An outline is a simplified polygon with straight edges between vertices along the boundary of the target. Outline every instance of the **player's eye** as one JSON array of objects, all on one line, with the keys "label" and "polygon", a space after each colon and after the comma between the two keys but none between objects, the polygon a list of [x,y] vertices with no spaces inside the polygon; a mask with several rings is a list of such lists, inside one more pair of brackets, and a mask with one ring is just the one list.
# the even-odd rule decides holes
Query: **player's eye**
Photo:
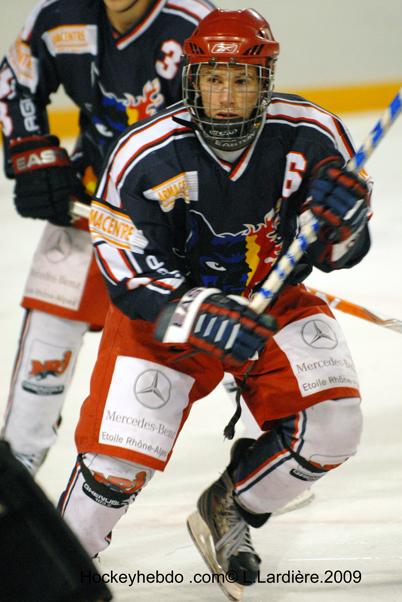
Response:
[{"label": "player's eye", "polygon": [[214,261],[206,261],[205,263],[207,267],[217,271],[226,271],[226,268],[220,264]]},{"label": "player's eye", "polygon": [[216,84],[220,83],[221,80],[216,76],[212,74],[207,76],[206,75],[205,81],[208,83]]}]

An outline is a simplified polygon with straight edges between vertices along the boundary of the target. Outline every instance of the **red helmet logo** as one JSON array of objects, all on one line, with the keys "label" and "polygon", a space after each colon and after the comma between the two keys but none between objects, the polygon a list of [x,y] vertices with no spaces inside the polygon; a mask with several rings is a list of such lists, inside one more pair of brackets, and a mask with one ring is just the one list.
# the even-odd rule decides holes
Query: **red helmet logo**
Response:
[{"label": "red helmet logo", "polygon": [[238,51],[239,45],[235,43],[231,43],[219,42],[212,46],[211,51],[213,53],[231,53],[235,54]]}]

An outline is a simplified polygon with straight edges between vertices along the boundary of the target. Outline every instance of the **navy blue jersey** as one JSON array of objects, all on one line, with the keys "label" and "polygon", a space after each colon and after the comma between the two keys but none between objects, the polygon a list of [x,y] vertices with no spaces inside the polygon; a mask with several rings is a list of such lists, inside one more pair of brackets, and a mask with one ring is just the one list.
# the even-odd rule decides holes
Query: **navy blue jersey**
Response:
[{"label": "navy blue jersey", "polygon": [[[121,35],[114,31],[106,15],[104,4],[101,0],[45,0],[32,12],[19,36],[3,60],[0,69],[0,115],[7,148],[7,139],[48,133],[46,106],[49,102],[49,96],[61,86],[80,110],[81,146],[87,160],[98,172],[104,156],[111,142],[131,124],[152,115],[181,98],[181,58],[183,41],[189,36],[202,18],[210,12],[212,5],[206,0],[158,0],[132,29]],[[6,162],[8,175],[12,175],[9,164]]]},{"label": "navy blue jersey", "polygon": [[[264,124],[255,140],[233,164],[218,158],[192,126],[189,113],[182,103],[177,103],[159,115],[129,129],[120,139],[111,152],[91,210],[90,226],[100,268],[107,281],[112,299],[128,316],[152,320],[166,303],[186,287],[195,286],[215,287],[227,293],[248,296],[267,276],[280,255],[289,245],[297,230],[301,208],[307,197],[312,169],[326,157],[340,157],[345,163],[354,152],[350,137],[343,124],[337,117],[300,97],[274,93]],[[312,245],[298,273],[298,280],[302,280],[314,265],[325,271],[353,266],[369,249],[369,236],[366,228],[349,241],[335,245],[320,241]]]}]

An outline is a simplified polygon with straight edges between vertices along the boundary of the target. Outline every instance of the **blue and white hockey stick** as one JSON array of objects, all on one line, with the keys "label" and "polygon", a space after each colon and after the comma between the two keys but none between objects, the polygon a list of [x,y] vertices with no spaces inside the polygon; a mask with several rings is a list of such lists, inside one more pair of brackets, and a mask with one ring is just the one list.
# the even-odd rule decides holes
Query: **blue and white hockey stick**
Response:
[{"label": "blue and white hockey stick", "polygon": [[[287,252],[283,255],[259,290],[253,297],[248,306],[256,312],[261,313],[268,307],[286,279],[300,260],[309,245],[316,240],[319,227],[319,223],[310,211],[306,211],[301,217],[301,227],[300,232],[290,246]],[[347,165],[348,170],[357,171],[363,167],[379,143],[383,138],[402,110],[402,87],[391,102],[382,116],[370,132],[365,141]]]}]

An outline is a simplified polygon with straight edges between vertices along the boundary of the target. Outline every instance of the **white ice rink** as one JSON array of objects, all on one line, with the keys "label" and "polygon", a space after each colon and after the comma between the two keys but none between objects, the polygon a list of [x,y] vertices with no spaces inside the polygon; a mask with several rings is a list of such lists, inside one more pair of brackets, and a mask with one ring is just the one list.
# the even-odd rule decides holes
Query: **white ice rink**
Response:
[{"label": "white ice rink", "polygon": [[[358,455],[315,485],[316,498],[312,505],[272,519],[264,528],[253,532],[255,545],[263,559],[261,578],[267,573],[318,574],[323,581],[331,570],[338,577],[360,570],[361,583],[274,584],[260,583],[245,591],[244,602],[400,602],[402,596],[402,335],[339,312],[337,316],[345,331],[359,371],[364,403],[365,428]],[[220,474],[227,461],[230,443],[223,441],[222,430],[234,408],[220,386],[212,395],[197,404],[179,440],[172,461],[163,475],[158,474],[137,500],[115,530],[112,544],[102,557],[102,569],[124,578],[124,574],[167,574],[172,571],[183,583],[169,584],[143,583],[130,587],[126,584],[112,586],[116,601],[206,602],[225,599],[215,584],[193,584],[195,574],[207,572],[186,531],[185,521],[202,489]],[[308,281],[311,285],[392,317],[402,319],[402,117],[389,133],[368,164],[368,170],[375,180],[373,203],[375,213],[372,223],[373,248],[362,263],[352,270],[330,274],[314,273]],[[33,249],[41,231],[41,223],[17,217],[12,207],[10,183],[1,178],[1,296],[0,300],[1,340],[0,358],[1,410],[3,414],[22,315],[18,305]],[[57,499],[65,484],[75,457],[73,433],[80,405],[86,393],[100,335],[90,334],[87,338],[67,401],[59,439],[38,476],[40,483],[53,500]],[[357,143],[361,142],[379,114],[344,117]]]}]

